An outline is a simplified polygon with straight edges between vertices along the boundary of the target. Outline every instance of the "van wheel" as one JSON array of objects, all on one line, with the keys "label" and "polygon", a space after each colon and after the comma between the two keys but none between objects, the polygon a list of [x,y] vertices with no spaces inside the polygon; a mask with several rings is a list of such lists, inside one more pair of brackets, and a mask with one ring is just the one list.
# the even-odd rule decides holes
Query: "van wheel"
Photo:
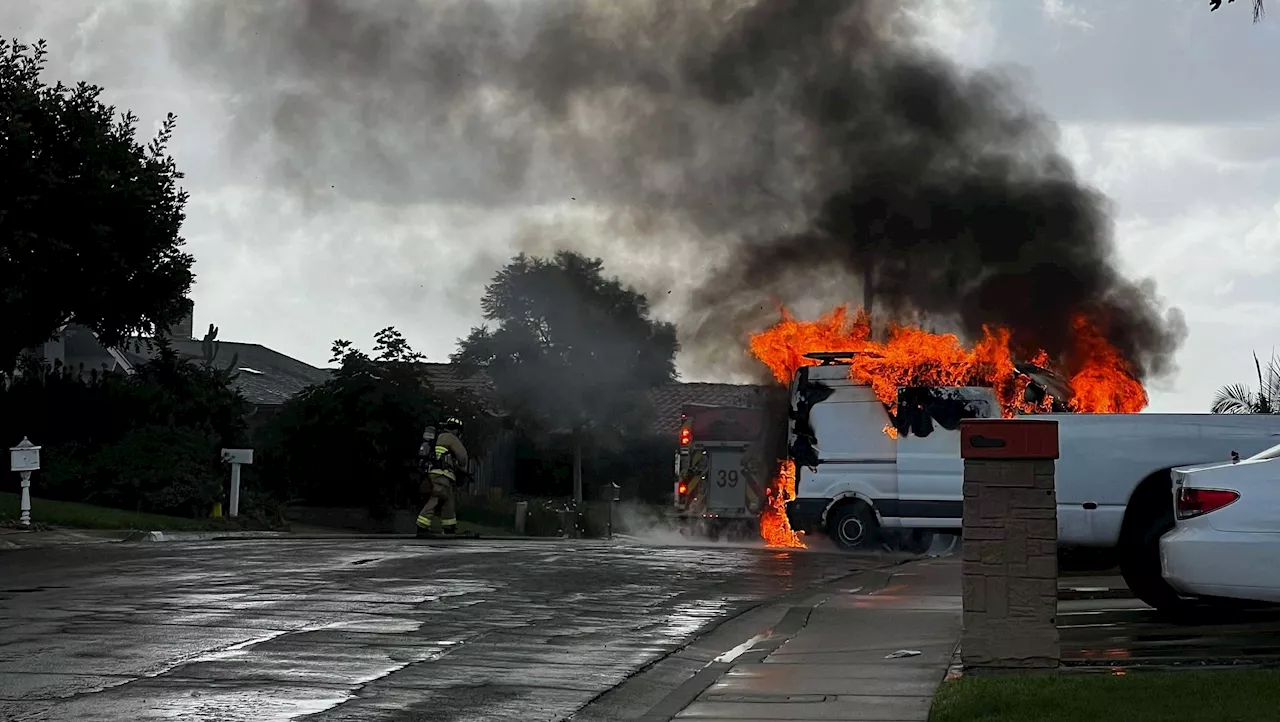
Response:
[{"label": "van wheel", "polygon": [[828,533],[840,548],[847,550],[862,550],[872,548],[879,543],[880,537],[879,524],[872,509],[860,500],[840,506],[834,510],[828,524]]},{"label": "van wheel", "polygon": [[1161,537],[1175,526],[1171,504],[1169,509],[1147,510],[1126,529],[1121,541],[1120,558],[1120,567],[1122,575],[1131,592],[1140,600],[1159,611],[1172,614],[1185,613],[1195,602],[1178,594],[1163,578],[1160,559],[1159,542]]}]

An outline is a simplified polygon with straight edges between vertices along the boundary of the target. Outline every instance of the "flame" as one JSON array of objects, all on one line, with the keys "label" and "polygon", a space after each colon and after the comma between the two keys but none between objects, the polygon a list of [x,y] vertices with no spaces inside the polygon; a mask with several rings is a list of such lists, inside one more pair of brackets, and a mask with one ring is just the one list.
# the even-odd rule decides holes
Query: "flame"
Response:
[{"label": "flame", "polygon": [[1079,412],[1096,413],[1137,413],[1147,406],[1148,397],[1144,388],[1129,372],[1129,367],[1118,351],[1103,337],[1102,333],[1083,316],[1077,316],[1073,326],[1077,354],[1080,358],[1080,369],[1069,379],[1074,396],[1071,402],[1072,409]]},{"label": "flame", "polygon": [[984,329],[983,336],[972,348],[966,348],[956,335],[931,333],[919,328],[900,325],[890,325],[886,342],[872,341],[870,317],[861,309],[851,315],[847,307],[840,306],[814,321],[797,321],[783,308],[779,324],[750,338],[750,347],[753,355],[768,366],[779,383],[788,383],[800,366],[817,364],[804,355],[816,352],[848,351],[856,352],[849,370],[852,378],[871,387],[891,412],[896,411],[898,388],[905,386],[992,386],[1006,416],[1022,410],[1022,394],[1027,382],[1016,374],[1009,348],[1010,332],[1002,329]]},{"label": "flame", "polygon": [[795,468],[793,461],[785,460],[780,463],[778,471],[770,488],[766,490],[768,505],[760,516],[760,532],[768,548],[808,548],[791,528],[786,513],[786,503],[796,497]]},{"label": "flame", "polygon": [[[842,305],[812,321],[797,321],[785,308],[777,325],[750,338],[751,354],[764,363],[781,383],[788,383],[800,367],[818,363],[804,355],[816,352],[855,352],[849,370],[851,379],[870,386],[891,413],[896,412],[898,390],[905,386],[979,386],[992,388],[1005,417],[1047,410],[1047,405],[1033,408],[1022,399],[1028,380],[1015,372],[1010,344],[1011,334],[1007,329],[985,327],[979,340],[967,348],[956,335],[931,333],[918,327],[890,324],[885,341],[872,341],[870,317],[860,309],[852,314]],[[1072,323],[1075,340],[1074,371],[1069,381],[1073,394],[1071,410],[1084,413],[1136,413],[1147,405],[1148,397],[1140,382],[1134,378],[1123,356],[1083,314]],[[1047,354],[1041,350],[1029,359],[1042,368],[1054,368]]]},{"label": "flame", "polygon": [[[1011,331],[1001,328],[984,328],[981,337],[970,347],[953,334],[936,334],[914,326],[890,324],[884,341],[873,341],[870,316],[861,309],[852,312],[842,305],[812,321],[798,321],[783,307],[778,324],[750,337],[750,350],[755,357],[767,366],[778,381],[788,385],[799,367],[819,363],[804,356],[816,352],[855,352],[848,370],[851,378],[870,387],[891,413],[896,413],[899,388],[906,386],[990,386],[1005,417],[1051,410],[1052,398],[1035,407],[1023,400],[1028,379],[1016,372],[1010,345]],[[1068,383],[1073,394],[1068,407],[1080,413],[1136,413],[1145,407],[1149,400],[1141,383],[1133,376],[1128,363],[1097,326],[1082,314],[1075,319],[1072,327],[1075,343]],[[783,462],[768,494],[769,507],[761,516],[761,534],[770,547],[805,547],[788,524],[784,504],[795,497],[795,470],[793,462]],[[1046,352],[1040,350],[1028,360],[1039,367],[1052,370],[1054,365]],[[886,424],[884,434],[897,439],[897,429]]]}]

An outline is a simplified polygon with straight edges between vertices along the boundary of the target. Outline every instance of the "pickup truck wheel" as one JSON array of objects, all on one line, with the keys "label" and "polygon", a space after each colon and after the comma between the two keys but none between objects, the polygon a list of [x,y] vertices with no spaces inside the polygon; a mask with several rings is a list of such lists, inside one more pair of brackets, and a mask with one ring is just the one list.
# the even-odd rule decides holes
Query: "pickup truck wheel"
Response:
[{"label": "pickup truck wheel", "polygon": [[910,530],[905,537],[903,547],[905,551],[911,554],[920,555],[927,553],[931,547],[935,537],[935,533],[930,531],[914,530]]},{"label": "pickup truck wheel", "polygon": [[1182,613],[1194,605],[1194,601],[1181,596],[1163,579],[1160,559],[1159,542],[1161,537],[1174,527],[1173,512],[1169,510],[1151,511],[1135,522],[1122,539],[1120,554],[1120,566],[1122,575],[1131,592],[1140,600],[1159,611],[1166,613]]},{"label": "pickup truck wheel", "polygon": [[833,511],[828,523],[829,534],[839,547],[846,550],[859,550],[871,548],[879,542],[880,536],[879,525],[874,513],[870,507],[861,501],[856,501],[839,507]]}]

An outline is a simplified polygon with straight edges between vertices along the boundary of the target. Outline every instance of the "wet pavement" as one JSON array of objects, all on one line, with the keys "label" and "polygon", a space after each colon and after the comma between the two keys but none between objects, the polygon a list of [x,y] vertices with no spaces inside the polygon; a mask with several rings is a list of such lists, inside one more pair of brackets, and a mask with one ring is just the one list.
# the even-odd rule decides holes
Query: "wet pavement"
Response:
[{"label": "wet pavement", "polygon": [[1145,669],[1197,669],[1228,666],[1280,666],[1280,608],[1259,605],[1252,608],[1227,609],[1207,607],[1174,621],[1133,598],[1118,577],[1083,580],[1065,580],[1060,585],[1058,619],[1063,665],[1079,671],[1120,672]]},{"label": "wet pavement", "polygon": [[718,547],[680,548],[628,544],[498,541],[437,543],[383,540],[237,541],[140,545],[112,544],[0,552],[0,719],[7,720],[316,720],[562,720],[627,678],[686,645],[700,633],[768,599],[886,563],[884,559]]}]

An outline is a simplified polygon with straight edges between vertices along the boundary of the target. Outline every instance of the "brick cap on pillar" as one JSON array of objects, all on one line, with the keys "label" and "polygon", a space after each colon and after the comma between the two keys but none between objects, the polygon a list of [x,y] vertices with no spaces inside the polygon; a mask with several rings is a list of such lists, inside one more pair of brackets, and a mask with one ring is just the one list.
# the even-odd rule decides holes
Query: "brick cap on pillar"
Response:
[{"label": "brick cap on pillar", "polygon": [[965,459],[1018,460],[1053,460],[1059,458],[1058,424],[1056,420],[1020,419],[966,419],[961,422],[961,456]]}]

